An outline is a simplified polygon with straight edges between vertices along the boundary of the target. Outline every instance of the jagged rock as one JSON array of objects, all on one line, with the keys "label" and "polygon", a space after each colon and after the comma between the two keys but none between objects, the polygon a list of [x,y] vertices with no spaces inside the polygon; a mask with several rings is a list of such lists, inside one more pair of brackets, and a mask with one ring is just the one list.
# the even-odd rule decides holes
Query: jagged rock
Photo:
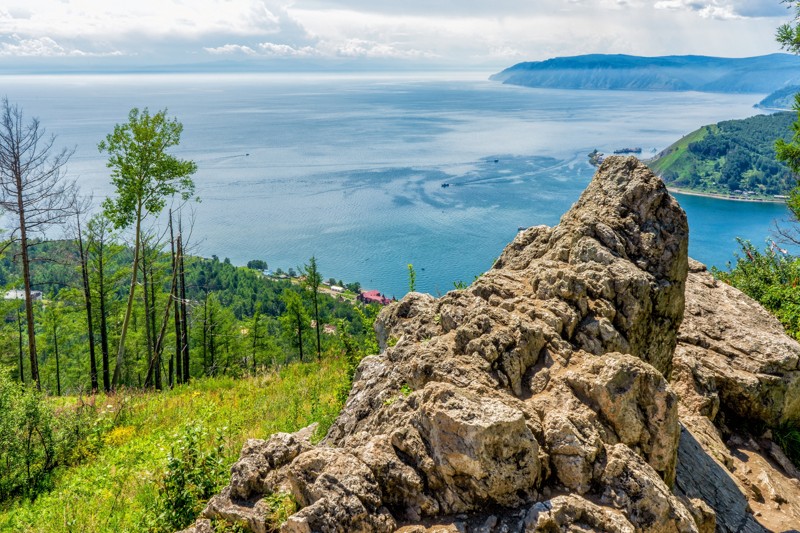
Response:
[{"label": "jagged rock", "polygon": [[628,447],[617,444],[608,450],[607,461],[600,480],[604,489],[602,500],[623,511],[627,519],[640,531],[677,532],[697,532],[697,527],[690,513],[664,483],[653,469]]},{"label": "jagged rock", "polygon": [[[742,483],[726,473],[737,463],[711,422],[720,413],[771,422],[790,419],[796,409],[797,344],[732,336],[720,315],[727,295],[695,265],[687,293],[689,324],[681,329],[688,262],[688,229],[685,215],[659,179],[634,157],[608,157],[583,195],[555,228],[540,226],[519,233],[488,272],[467,288],[436,299],[415,292],[384,309],[375,323],[382,354],[365,358],[359,366],[346,406],[320,445],[298,444],[293,436],[280,435],[265,443],[249,443],[224,495],[235,506],[255,501],[264,491],[288,490],[302,508],[280,527],[283,532],[385,531],[422,532],[622,531],[665,532],[759,530],[748,509]],[[743,357],[751,347],[757,352],[752,362]],[[679,414],[698,438],[678,424]],[[208,517],[221,507],[218,502],[205,511]],[[733,315],[732,321],[749,324],[744,316]],[[771,487],[777,487],[774,475],[765,475]],[[748,402],[740,410],[731,403]]]},{"label": "jagged rock", "polygon": [[293,494],[299,505],[303,507],[281,530],[288,532],[315,531],[355,532],[360,531],[389,532],[395,529],[395,521],[382,506],[381,489],[377,484],[372,473],[363,462],[354,456],[340,449],[319,447],[299,455],[290,465],[287,474]]},{"label": "jagged rock", "polygon": [[525,521],[525,532],[581,531],[603,531],[619,533],[634,533],[637,529],[618,511],[599,506],[576,495],[560,496],[534,505],[530,510]]},{"label": "jagged rock", "polygon": [[233,495],[230,487],[226,487],[220,494],[212,497],[203,512],[203,516],[207,518],[222,520],[232,524],[236,524],[246,528],[254,533],[269,533],[272,529],[267,518],[269,509],[264,500],[259,497],[248,500],[242,500]]}]

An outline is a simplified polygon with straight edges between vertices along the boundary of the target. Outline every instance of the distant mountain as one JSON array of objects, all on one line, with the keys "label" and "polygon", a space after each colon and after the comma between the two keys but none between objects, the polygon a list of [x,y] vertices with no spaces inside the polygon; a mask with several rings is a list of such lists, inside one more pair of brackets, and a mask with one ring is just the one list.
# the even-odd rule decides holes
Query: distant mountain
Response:
[{"label": "distant mountain", "polygon": [[746,58],[724,58],[701,56],[678,56],[648,57],[594,54],[580,56],[555,58],[544,61],[520,63],[491,76],[492,80],[508,84],[539,88],[612,90],[693,91],[731,93],[768,93],[788,84],[800,84],[800,57],[787,54],[776,54]]},{"label": "distant mountain", "polygon": [[789,85],[791,86],[784,87],[772,93],[759,102],[755,107],[765,109],[772,109],[787,110],[792,109],[795,101],[795,94],[800,93],[800,85]]},{"label": "distant mountain", "polygon": [[786,194],[796,182],[789,168],[775,158],[774,142],[777,138],[791,139],[791,124],[796,117],[796,113],[782,112],[769,115],[759,115],[741,120],[731,120],[705,126],[685,136],[648,162],[648,166],[669,185],[700,191],[725,194],[735,193],[764,196]]}]

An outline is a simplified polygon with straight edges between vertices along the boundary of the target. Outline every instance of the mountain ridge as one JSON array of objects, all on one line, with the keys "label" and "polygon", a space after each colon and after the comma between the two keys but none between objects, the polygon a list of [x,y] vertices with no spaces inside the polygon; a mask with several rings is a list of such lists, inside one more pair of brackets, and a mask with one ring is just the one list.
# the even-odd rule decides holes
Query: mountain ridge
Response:
[{"label": "mountain ridge", "polygon": [[769,93],[787,85],[800,83],[800,58],[792,55],[776,53],[767,55],[743,58],[727,58],[695,55],[646,57],[621,54],[594,54],[553,58],[541,61],[519,63],[491,76],[490,80],[507,84],[537,88],[611,90],[690,91],[733,93]]}]

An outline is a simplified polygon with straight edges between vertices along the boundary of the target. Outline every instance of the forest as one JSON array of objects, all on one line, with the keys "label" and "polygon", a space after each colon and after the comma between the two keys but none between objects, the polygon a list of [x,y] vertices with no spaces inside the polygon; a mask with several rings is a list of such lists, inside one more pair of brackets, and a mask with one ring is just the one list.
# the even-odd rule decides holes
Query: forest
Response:
[{"label": "forest", "polygon": [[647,164],[669,184],[701,191],[728,194],[738,191],[743,194],[768,196],[777,195],[786,195],[796,184],[794,176],[786,164],[776,160],[775,139],[789,139],[795,114],[787,112],[756,116],[741,120],[730,120],[702,127],[669,147]]}]

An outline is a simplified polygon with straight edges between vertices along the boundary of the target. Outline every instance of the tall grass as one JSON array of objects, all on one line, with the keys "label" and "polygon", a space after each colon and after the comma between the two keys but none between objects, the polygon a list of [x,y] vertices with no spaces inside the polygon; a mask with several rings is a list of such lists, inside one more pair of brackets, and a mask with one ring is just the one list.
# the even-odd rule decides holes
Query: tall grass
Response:
[{"label": "tall grass", "polygon": [[[98,396],[94,401],[114,413],[115,425],[103,435],[103,445],[91,461],[55,472],[53,479],[53,489],[34,500],[18,500],[4,503],[0,511],[0,531],[39,532],[112,532],[142,531],[148,520],[145,513],[157,506],[158,488],[167,470],[170,451],[189,425],[199,424],[206,429],[204,441],[197,445],[207,452],[217,446],[216,435],[222,435],[224,471],[235,461],[244,441],[249,438],[265,438],[277,431],[293,432],[315,421],[321,422],[324,430],[335,418],[341,406],[340,392],[348,380],[348,361],[343,357],[329,357],[318,363],[295,363],[263,375],[244,379],[222,377],[202,379],[163,393],[120,392],[113,396]],[[225,475],[220,483],[228,482]]]}]

